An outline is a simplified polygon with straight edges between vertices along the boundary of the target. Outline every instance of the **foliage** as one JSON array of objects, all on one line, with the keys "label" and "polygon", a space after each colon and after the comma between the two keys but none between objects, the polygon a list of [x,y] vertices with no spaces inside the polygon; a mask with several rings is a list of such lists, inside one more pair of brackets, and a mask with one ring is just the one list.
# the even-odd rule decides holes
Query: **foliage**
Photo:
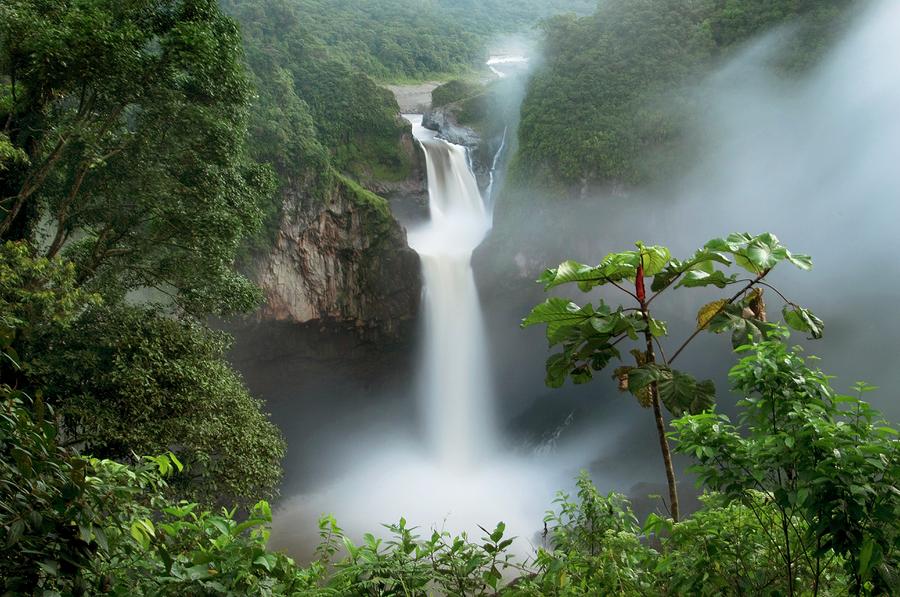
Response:
[{"label": "foliage", "polygon": [[476,131],[484,138],[505,137],[508,130],[514,128],[519,119],[521,99],[524,94],[525,78],[512,76],[491,81],[478,93],[463,98],[452,108],[459,123]]},{"label": "foliage", "polygon": [[[250,252],[264,252],[272,245],[285,209],[308,208],[323,203],[346,188],[346,180],[359,180],[371,187],[377,182],[405,180],[411,173],[413,154],[401,144],[401,137],[409,132],[409,124],[399,118],[399,109],[391,93],[375,84],[372,79],[333,57],[326,47],[308,31],[306,16],[294,1],[262,2],[232,0],[222,4],[242,25],[246,61],[254,85],[258,90],[249,124],[249,145],[254,159],[270,164],[278,175],[279,189],[264,203],[264,226],[248,243]],[[381,210],[378,214],[383,221],[390,220],[388,212]]]},{"label": "foliage", "polygon": [[[599,3],[596,13],[588,17],[558,16],[542,23],[544,61],[537,67],[522,107],[522,121],[519,133],[520,149],[514,173],[522,189],[535,183],[574,189],[586,183],[639,183],[653,176],[666,176],[676,165],[667,150],[678,141],[691,114],[702,112],[704,97],[690,94],[690,86],[712,70],[715,64],[751,37],[782,23],[797,26],[776,67],[789,75],[814,63],[844,22],[854,0],[793,1],[787,0],[613,0]],[[687,154],[691,149],[681,145],[678,153]]]},{"label": "foliage", "polygon": [[13,146],[8,136],[5,132],[0,132],[0,171],[4,171],[13,168],[28,166],[28,155],[21,149]]},{"label": "foliage", "polygon": [[[783,299],[783,294],[763,280],[777,264],[787,261],[804,270],[811,270],[811,257],[791,253],[773,234],[765,233],[760,235],[733,234],[724,239],[712,239],[685,261],[672,258],[668,248],[637,243],[637,250],[609,254],[595,267],[569,260],[545,272],[538,281],[548,290],[567,284],[575,284],[585,293],[601,286],[612,286],[633,299],[633,306],[613,308],[601,299],[596,306],[590,303],[582,306],[563,298],[554,297],[535,307],[521,326],[544,325],[550,346],[561,346],[563,350],[547,359],[547,385],[560,388],[568,377],[578,385],[591,381],[595,372],[605,370],[612,360],[622,358],[618,345],[624,341],[639,341],[638,347],[631,351],[636,365],[618,367],[614,374],[621,390],[631,392],[643,408],[653,408],[662,455],[667,475],[673,517],[678,520],[679,511],[674,476],[661,409],[661,404],[674,416],[704,412],[714,404],[715,390],[712,380],[698,381],[688,374],[671,368],[671,364],[703,329],[716,333],[731,332],[734,345],[739,346],[751,339],[758,342],[774,329],[767,319],[762,286],[771,288]],[[705,287],[723,288],[737,284],[742,288],[729,298],[720,299],[699,308],[697,329],[667,358],[661,343],[668,332],[666,323],[652,317],[649,305],[669,289]],[[786,323],[821,338],[823,324],[813,313],[786,300]],[[748,279],[726,274],[720,266],[740,266],[754,277]],[[647,295],[645,278],[653,280]]]},{"label": "foliage", "polygon": [[252,91],[245,73],[238,29],[213,0],[149,0],[140,2],[11,0],[0,5],[0,107],[2,163],[0,170],[0,296],[2,336],[9,340],[0,369],[4,382],[23,391],[49,390],[47,401],[59,407],[65,444],[88,448],[94,455],[129,461],[136,453],[179,452],[193,475],[180,477],[176,490],[199,499],[247,501],[274,492],[284,442],[224,359],[226,341],[196,322],[212,314],[229,314],[255,307],[260,291],[234,269],[239,244],[260,225],[262,202],[272,189],[271,172],[248,158],[245,138]]},{"label": "foliage", "polygon": [[462,100],[482,92],[482,86],[476,83],[459,79],[454,79],[439,86],[432,91],[432,107],[439,107]]},{"label": "foliage", "polygon": [[[675,422],[681,450],[697,458],[700,481],[722,493],[705,496],[703,508],[679,523],[652,513],[640,526],[623,495],[600,493],[584,472],[578,480],[575,499],[562,493],[545,519],[544,542],[533,559],[520,562],[509,552],[513,544],[501,522],[480,541],[436,531],[423,538],[404,520],[386,526],[387,538],[367,534],[358,545],[328,515],[320,521],[321,542],[316,560],[304,568],[266,547],[271,514],[267,503],[256,504],[242,521],[232,511],[210,512],[193,503],[166,499],[166,477],[178,478],[184,467],[173,454],[142,459],[131,466],[79,456],[60,446],[52,408],[6,386],[0,390],[0,541],[7,547],[0,556],[0,575],[6,593],[149,595],[431,595],[582,596],[604,594],[641,595],[724,595],[847,594],[893,594],[896,590],[897,488],[897,437],[862,400],[834,394],[822,372],[809,370],[795,351],[788,351],[777,334],[770,340],[739,350],[753,352],[732,369],[731,378],[746,397],[741,403],[743,430],[714,413],[687,416]],[[791,557],[793,565],[788,573],[775,564]]]},{"label": "foliage", "polygon": [[12,0],[0,6],[0,78],[9,89],[10,101],[3,107],[0,118],[12,146],[27,155],[28,167],[0,171],[0,196],[5,214],[0,225],[1,238],[38,240],[40,219],[51,224],[44,247],[49,258],[64,252],[77,266],[79,283],[114,300],[139,288],[157,288],[181,309],[195,314],[241,312],[255,304],[259,293],[230,267],[241,239],[260,225],[259,205],[272,186],[267,170],[247,159],[245,149],[246,115],[251,93],[241,62],[240,37],[235,23],[221,14],[214,0],[127,2],[98,1],[82,2]]},{"label": "foliage", "polygon": [[162,497],[167,485],[163,477],[182,471],[182,465],[173,454],[139,460],[134,466],[75,455],[58,445],[52,410],[20,393],[4,388],[0,410],[0,471],[0,541],[4,546],[0,564],[3,594],[81,595],[86,594],[135,595],[253,594],[291,595],[304,583],[304,576],[288,557],[265,550],[271,514],[265,501],[255,505],[246,521],[236,522],[233,511],[214,514],[188,502],[173,503]]},{"label": "foliage", "polygon": [[557,509],[550,511],[545,519],[548,547],[539,549],[534,562],[537,573],[517,586],[512,594],[531,595],[548,595],[641,594],[651,591],[654,583],[653,566],[657,555],[654,550],[642,544],[639,537],[641,529],[625,497],[617,494],[601,495],[584,472],[577,480],[577,501],[573,501],[568,494],[560,494],[556,501]]},{"label": "foliage", "polygon": [[280,461],[284,453],[284,442],[277,429],[262,411],[263,405],[247,393],[238,374],[223,359],[229,344],[227,337],[190,320],[178,320],[139,306],[91,309],[68,329],[43,332],[28,345],[28,376],[51,397],[47,399],[58,408],[67,444],[79,445],[83,451],[101,457],[128,460],[132,454],[156,454],[172,450],[186,464],[188,474],[179,476],[173,487],[181,495],[209,504],[238,502],[244,504],[272,495],[281,476]]},{"label": "foliage", "polygon": [[[897,567],[900,542],[896,522],[900,509],[900,447],[896,433],[861,398],[836,394],[824,373],[809,368],[797,350],[790,350],[777,338],[738,349],[747,354],[729,374],[736,389],[744,396],[739,428],[725,416],[709,412],[674,421],[679,450],[697,457],[698,480],[708,487],[755,510],[761,503],[772,511],[782,531],[768,537],[771,551],[784,566],[789,595],[805,586],[818,588],[834,554],[844,561],[844,570],[857,594],[865,588],[892,594],[900,585]],[[856,384],[858,393],[875,389],[865,384]]]},{"label": "foliage", "polygon": [[[345,535],[332,517],[325,517],[319,522],[323,541],[319,548],[320,561],[311,568],[309,572],[320,572],[318,582],[322,595],[350,595],[357,596],[396,595],[421,596],[436,594],[447,594],[481,596],[498,594],[505,574],[518,568],[508,550],[514,539],[505,537],[505,524],[499,523],[492,532],[482,528],[484,536],[480,542],[470,540],[467,535],[453,536],[446,532],[433,531],[425,540],[403,518],[396,524],[384,525],[390,535],[387,540],[366,533],[362,544],[357,545]],[[347,553],[345,558],[334,563],[334,573],[328,576],[323,565],[330,563],[335,554],[342,549]]]},{"label": "foliage", "polygon": [[52,259],[34,256],[27,243],[7,241],[0,246],[0,325],[3,329],[4,337],[11,341],[15,331],[29,330],[40,323],[64,326],[89,305],[98,301],[97,297],[90,295],[76,285],[75,266],[58,258]]},{"label": "foliage", "polygon": [[56,444],[57,431],[51,413],[39,399],[32,403],[25,394],[5,387],[2,391],[2,414],[0,418],[0,445],[2,449],[2,496],[0,500],[0,526],[4,548],[0,563],[4,594],[23,594],[55,590],[69,594],[83,594],[91,583],[89,576],[97,558],[107,557],[122,546],[121,538],[128,535],[130,514],[141,507],[134,501],[153,480],[145,463],[135,472],[111,462],[89,461],[69,454]]},{"label": "foliage", "polygon": [[[436,0],[425,2],[410,0],[285,0],[275,3],[280,11],[295,11],[303,16],[303,32],[306,37],[322,47],[332,59],[379,80],[425,79],[436,76],[462,72],[482,64],[486,57],[487,46],[499,32],[517,33],[527,29],[543,17],[566,11],[585,13],[593,9],[596,3],[591,0],[521,0],[517,2],[504,2],[500,0]],[[255,5],[251,0],[228,0],[230,6]]]}]

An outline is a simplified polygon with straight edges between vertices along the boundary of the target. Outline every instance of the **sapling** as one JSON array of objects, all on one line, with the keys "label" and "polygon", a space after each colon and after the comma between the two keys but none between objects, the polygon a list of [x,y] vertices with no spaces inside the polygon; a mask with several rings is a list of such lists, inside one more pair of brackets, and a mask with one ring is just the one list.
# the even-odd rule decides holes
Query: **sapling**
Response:
[{"label": "sapling", "polygon": [[[576,284],[581,291],[587,293],[600,286],[611,286],[629,298],[629,305],[609,306],[603,299],[582,306],[565,298],[554,297],[535,307],[522,323],[523,327],[545,324],[550,347],[560,346],[562,350],[546,360],[547,385],[560,388],[568,377],[576,384],[589,383],[594,373],[606,369],[614,359],[622,360],[621,344],[629,341],[637,344],[630,353],[636,363],[616,368],[614,374],[621,390],[631,392],[643,408],[652,408],[667,479],[670,513],[674,520],[679,520],[679,507],[674,470],[662,410],[664,406],[673,417],[703,412],[714,404],[715,388],[711,380],[699,381],[682,371],[672,368],[672,364],[701,332],[731,332],[734,347],[766,338],[776,327],[768,321],[763,293],[767,287],[784,300],[783,317],[788,326],[819,339],[825,324],[811,312],[789,300],[765,279],[780,262],[788,261],[803,270],[811,270],[812,264],[810,256],[790,253],[772,233],[759,235],[739,234],[711,240],[686,260],[673,259],[668,248],[636,243],[636,250],[608,254],[596,267],[568,260],[555,268],[546,270],[538,281],[548,290],[567,284]],[[653,318],[651,307],[660,296],[678,288],[710,287],[724,289],[737,285],[740,290],[702,306],[698,311],[696,329],[671,352],[664,350],[663,341],[668,335],[666,322]],[[749,277],[725,272],[734,265],[750,273]],[[649,293],[646,282],[651,279]]]}]

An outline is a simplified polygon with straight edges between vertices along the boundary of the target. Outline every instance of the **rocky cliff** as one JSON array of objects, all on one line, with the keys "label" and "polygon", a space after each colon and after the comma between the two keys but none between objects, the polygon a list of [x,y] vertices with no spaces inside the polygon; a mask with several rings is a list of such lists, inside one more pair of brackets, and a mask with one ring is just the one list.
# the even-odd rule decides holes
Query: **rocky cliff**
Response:
[{"label": "rocky cliff", "polygon": [[[400,336],[405,323],[416,318],[421,290],[418,255],[408,247],[405,230],[391,212],[388,201],[347,177],[337,173],[331,173],[326,184],[312,181],[309,176],[293,179],[282,189],[282,208],[279,226],[272,248],[254,260],[251,274],[264,291],[265,303],[256,316],[261,321],[328,324],[351,329],[366,339],[395,339]],[[408,202],[420,201],[425,191],[424,174],[415,167],[409,180],[381,185],[378,190]]]}]

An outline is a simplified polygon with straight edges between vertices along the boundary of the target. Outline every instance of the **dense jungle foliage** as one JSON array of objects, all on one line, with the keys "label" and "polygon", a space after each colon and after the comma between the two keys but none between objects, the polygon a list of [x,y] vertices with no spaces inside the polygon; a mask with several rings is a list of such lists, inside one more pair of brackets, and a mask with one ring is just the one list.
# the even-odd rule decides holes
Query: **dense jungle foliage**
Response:
[{"label": "dense jungle foliage", "polygon": [[[564,11],[589,12],[594,3],[584,0],[531,0],[513,3],[494,1],[483,2],[384,0],[345,1],[299,0],[221,0],[222,7],[240,23],[252,82],[258,92],[251,110],[250,149],[257,160],[274,166],[282,188],[264,208],[266,226],[253,238],[253,248],[263,249],[268,245],[283,207],[282,198],[285,192],[300,192],[308,203],[321,202],[339,192],[353,192],[336,173],[346,174],[370,187],[380,182],[400,182],[410,176],[413,154],[400,143],[400,136],[409,131],[409,125],[398,117],[398,107],[391,93],[375,84],[375,80],[421,79],[471,71],[485,62],[488,42],[498,33],[526,30],[542,17]],[[381,204],[375,197],[365,196],[376,201],[368,215],[377,221]]]},{"label": "dense jungle foliage", "polygon": [[[739,363],[730,371],[733,390],[742,398],[735,422],[709,408],[669,408],[672,449],[691,458],[706,494],[700,511],[674,518],[662,512],[638,522],[623,495],[601,493],[582,475],[576,496],[561,495],[548,512],[537,552],[523,560],[501,521],[482,537],[452,536],[398,522],[356,544],[327,516],[320,521],[321,541],[315,561],[301,565],[267,548],[270,505],[280,479],[285,440],[224,358],[230,339],[206,326],[209,317],[240,314],[257,306],[260,292],[235,265],[269,242],[287,190],[297,190],[304,202],[325,201],[333,192],[350,192],[360,208],[388,218],[387,203],[360,183],[404,179],[411,165],[398,140],[408,127],[398,120],[396,103],[372,78],[396,78],[464,71],[481,60],[488,35],[514,29],[556,9],[584,9],[586,2],[379,2],[160,0],[3,0],[0,4],[0,581],[1,595],[598,595],[796,595],[897,594],[900,502],[897,432],[859,397],[873,388],[859,383],[854,396],[842,394],[790,344],[785,329],[761,322],[750,295],[706,313],[727,329],[749,332],[748,342],[736,342]],[[832,3],[716,2],[717,21],[681,10],[662,14],[693,36],[696,23],[717,23],[716,44],[724,48],[796,13],[830,16]],[[642,247],[619,282],[663,275],[728,285],[728,278],[699,265],[719,258],[681,262],[658,256],[645,265]],[[555,332],[602,352],[594,334],[646,332],[652,325],[577,308],[578,326],[555,324]],[[737,236],[707,249],[711,254],[748,252],[747,263],[768,270],[770,261],[807,262],[762,237]],[[441,91],[473,125],[497,108],[502,93],[450,85]],[[552,20],[545,27],[561,50],[590,49],[598,18]],[[659,391],[698,392],[698,387],[658,368],[641,378]],[[800,307],[784,312],[787,325],[814,335],[821,322]],[[575,353],[556,363],[555,380],[585,375]],[[655,40],[653,2],[629,2],[648,22],[647,37]],[[585,54],[584,74],[616,55]],[[612,145],[592,156],[601,172],[613,172],[602,158]],[[542,70],[532,91],[532,101],[549,71]],[[706,65],[715,52],[701,51],[696,64]],[[583,171],[566,165],[558,171],[580,177]],[[695,73],[693,49],[684,72]],[[689,3],[700,14],[714,5]],[[566,75],[557,89],[575,89]]]},{"label": "dense jungle foliage", "polygon": [[22,392],[46,391],[46,404],[58,412],[62,442],[100,457],[130,461],[135,453],[176,452],[190,474],[181,479],[184,495],[207,502],[251,503],[276,491],[284,445],[281,435],[223,358],[229,341],[209,331],[203,323],[210,315],[236,314],[256,306],[261,292],[233,266],[244,239],[259,230],[264,206],[275,188],[271,169],[253,160],[247,146],[247,125],[254,91],[244,69],[239,28],[210,0],[140,2],[11,0],[0,4],[0,119],[5,152],[0,171],[0,297],[3,330],[16,357],[0,364],[1,383]]},{"label": "dense jungle foliage", "polygon": [[567,12],[587,14],[596,6],[595,0],[521,0],[514,2],[494,0],[281,0],[275,3],[252,0],[228,0],[226,4],[246,6],[279,4],[303,16],[302,27],[304,36],[324,46],[331,58],[379,80],[423,79],[468,71],[481,66],[487,58],[488,45],[498,34],[527,32],[539,19],[555,14]]},{"label": "dense jungle foliage", "polygon": [[[534,73],[523,106],[519,133],[520,151],[513,171],[523,187],[538,184],[559,190],[605,183],[635,183],[662,176],[677,166],[668,150],[676,144],[688,118],[702,109],[703,98],[690,91],[720,60],[738,51],[742,44],[760,33],[781,25],[786,36],[774,63],[786,77],[812,64],[859,3],[852,0],[611,0],[600,3],[596,12],[588,17],[558,16],[543,22],[543,60]],[[678,154],[688,149],[678,145]]]}]

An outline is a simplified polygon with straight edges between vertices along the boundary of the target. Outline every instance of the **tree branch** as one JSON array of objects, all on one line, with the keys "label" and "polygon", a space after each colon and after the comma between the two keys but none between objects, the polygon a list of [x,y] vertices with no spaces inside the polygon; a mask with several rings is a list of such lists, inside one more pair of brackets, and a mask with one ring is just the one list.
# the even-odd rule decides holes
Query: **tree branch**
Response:
[{"label": "tree branch", "polygon": [[[729,299],[710,317],[710,321],[727,307],[732,304],[742,295],[756,284],[760,282],[772,269],[767,269],[752,280],[748,284]],[[673,355],[669,362],[673,362],[697,335],[708,327],[709,321],[706,324],[697,328],[682,344]]]}]

